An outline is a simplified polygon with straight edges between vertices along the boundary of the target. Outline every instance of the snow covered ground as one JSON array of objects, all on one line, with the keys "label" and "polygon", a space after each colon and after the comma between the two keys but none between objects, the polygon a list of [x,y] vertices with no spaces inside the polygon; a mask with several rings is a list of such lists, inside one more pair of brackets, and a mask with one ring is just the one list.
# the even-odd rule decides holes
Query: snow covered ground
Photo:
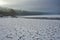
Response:
[{"label": "snow covered ground", "polygon": [[18,18],[0,18],[0,40],[60,40],[60,20],[50,20],[36,19],[32,19]]}]

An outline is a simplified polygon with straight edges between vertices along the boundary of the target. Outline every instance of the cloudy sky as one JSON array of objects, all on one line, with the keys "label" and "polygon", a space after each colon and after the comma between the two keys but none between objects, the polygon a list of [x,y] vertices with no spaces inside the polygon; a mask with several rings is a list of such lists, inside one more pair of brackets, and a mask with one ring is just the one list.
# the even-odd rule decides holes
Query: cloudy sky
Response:
[{"label": "cloudy sky", "polygon": [[34,11],[42,11],[55,12],[59,12],[60,10],[60,1],[59,3],[60,0],[0,0],[0,6],[8,7],[11,8],[23,10]]}]

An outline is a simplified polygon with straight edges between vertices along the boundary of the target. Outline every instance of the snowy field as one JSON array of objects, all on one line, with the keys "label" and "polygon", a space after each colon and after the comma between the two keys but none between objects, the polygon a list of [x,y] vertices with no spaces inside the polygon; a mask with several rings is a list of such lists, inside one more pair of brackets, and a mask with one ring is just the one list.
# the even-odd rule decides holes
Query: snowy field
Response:
[{"label": "snowy field", "polygon": [[32,19],[18,18],[0,18],[0,40],[60,40],[60,20],[50,20],[36,19]]}]

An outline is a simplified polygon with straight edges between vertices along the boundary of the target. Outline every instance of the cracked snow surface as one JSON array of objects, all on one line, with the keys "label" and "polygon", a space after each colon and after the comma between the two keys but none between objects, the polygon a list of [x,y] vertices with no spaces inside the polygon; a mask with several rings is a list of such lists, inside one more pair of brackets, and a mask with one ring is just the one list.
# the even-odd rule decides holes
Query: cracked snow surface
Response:
[{"label": "cracked snow surface", "polygon": [[38,19],[31,19],[17,18],[0,18],[0,40],[60,40],[60,20],[44,20],[40,19],[42,20]]}]

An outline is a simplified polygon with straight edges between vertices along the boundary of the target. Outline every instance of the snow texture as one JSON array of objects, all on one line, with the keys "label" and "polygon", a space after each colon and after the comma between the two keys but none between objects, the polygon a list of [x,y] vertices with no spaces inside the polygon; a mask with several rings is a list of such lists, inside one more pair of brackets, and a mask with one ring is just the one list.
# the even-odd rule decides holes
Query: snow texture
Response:
[{"label": "snow texture", "polygon": [[0,40],[60,40],[60,20],[44,20],[40,19],[42,20],[38,19],[31,19],[17,18],[0,18]]}]

